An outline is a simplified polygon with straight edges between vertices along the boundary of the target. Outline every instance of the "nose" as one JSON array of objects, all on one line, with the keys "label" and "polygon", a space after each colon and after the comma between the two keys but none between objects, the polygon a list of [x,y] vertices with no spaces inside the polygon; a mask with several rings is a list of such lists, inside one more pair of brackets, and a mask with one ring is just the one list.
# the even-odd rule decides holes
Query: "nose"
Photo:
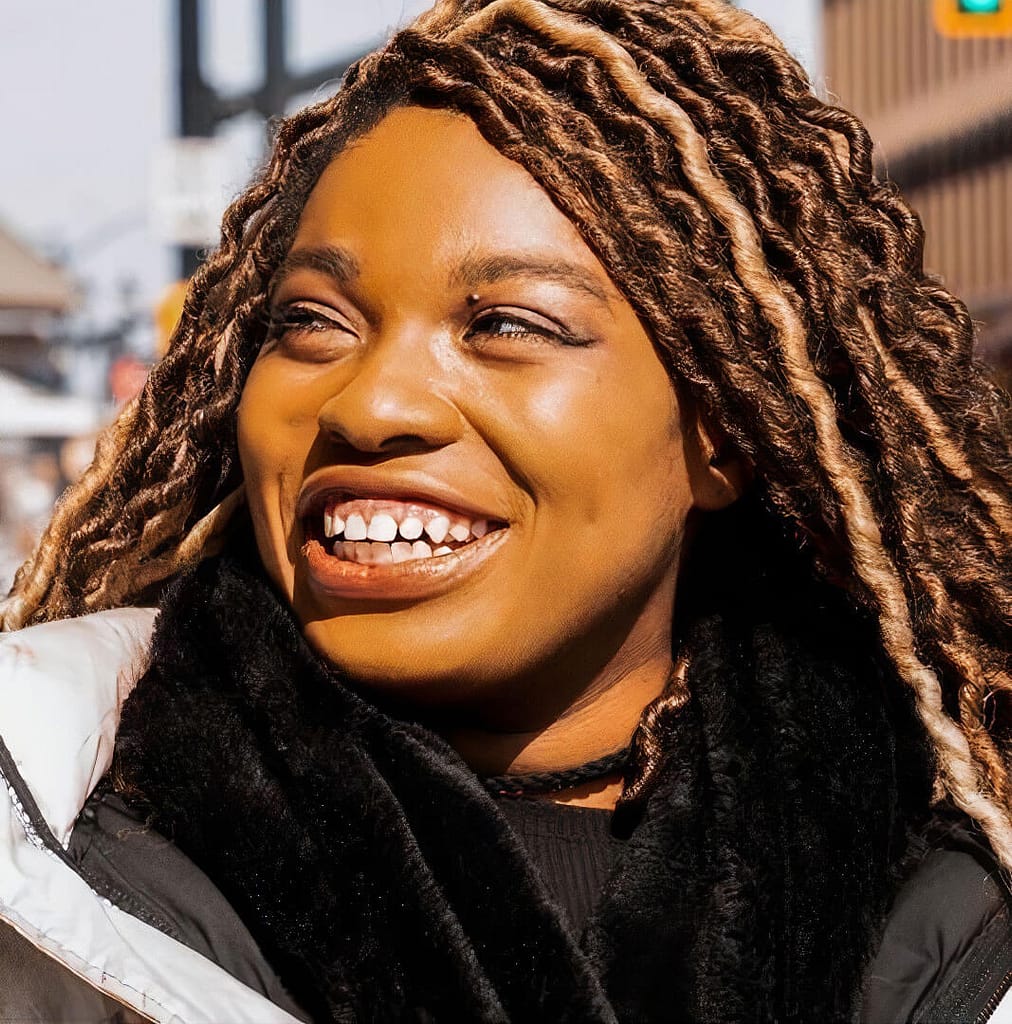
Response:
[{"label": "nose", "polygon": [[463,428],[462,415],[440,386],[443,374],[431,352],[422,344],[391,339],[371,346],[356,359],[350,375],[319,409],[318,422],[322,431],[332,439],[365,453],[384,455],[406,454],[445,447],[460,438]]}]

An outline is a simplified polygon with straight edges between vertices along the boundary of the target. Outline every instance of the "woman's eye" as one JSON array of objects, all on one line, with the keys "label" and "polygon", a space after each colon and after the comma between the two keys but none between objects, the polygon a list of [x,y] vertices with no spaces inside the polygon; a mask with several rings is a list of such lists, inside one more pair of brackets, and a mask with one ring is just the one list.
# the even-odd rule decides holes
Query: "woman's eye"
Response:
[{"label": "woman's eye", "polygon": [[561,329],[513,314],[493,312],[481,316],[472,323],[468,331],[468,336],[472,338],[482,338],[530,340],[572,345],[580,342]]},{"label": "woman's eye", "polygon": [[280,336],[292,331],[311,331],[348,330],[345,325],[324,307],[309,303],[287,305],[272,312],[270,319],[270,333],[274,336]]},{"label": "woman's eye", "polygon": [[357,341],[358,336],[345,320],[330,307],[311,302],[296,302],[276,308],[270,315],[268,337],[268,345],[279,347],[293,358],[303,361],[316,362],[328,362],[343,357]]}]

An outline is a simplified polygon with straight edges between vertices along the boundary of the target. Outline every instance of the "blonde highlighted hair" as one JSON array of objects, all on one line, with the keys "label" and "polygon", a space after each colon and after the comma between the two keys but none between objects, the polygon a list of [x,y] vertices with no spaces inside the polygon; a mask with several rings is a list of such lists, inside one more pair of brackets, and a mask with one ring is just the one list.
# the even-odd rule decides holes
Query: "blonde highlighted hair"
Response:
[{"label": "blonde highlighted hair", "polygon": [[[281,123],[271,162],[225,215],[221,245],[200,269],[189,291],[174,342],[139,397],[103,435],[93,467],[63,498],[36,553],[21,569],[2,611],[4,628],[126,604],[215,550],[241,497],[234,415],[248,370],[264,338],[267,285],[288,245],[305,199],[328,160],[397,104],[414,103],[456,110],[471,118],[491,145],[526,168],[576,225],[651,332],[674,382],[703,406],[755,469],[774,508],[810,545],[824,574],[876,615],[883,652],[911,693],[937,757],[939,779],[954,801],[983,826],[1003,864],[1012,870],[1012,791],[1007,770],[1012,718],[1008,639],[1012,609],[1010,401],[972,358],[973,329],[964,306],[922,270],[922,226],[892,184],[874,177],[868,133],[853,116],[814,97],[802,70],[763,24],[719,0],[444,0],[350,70],[337,95]],[[685,701],[675,687],[646,712],[637,742],[639,772],[629,791],[643,791],[662,756],[661,723]]]}]

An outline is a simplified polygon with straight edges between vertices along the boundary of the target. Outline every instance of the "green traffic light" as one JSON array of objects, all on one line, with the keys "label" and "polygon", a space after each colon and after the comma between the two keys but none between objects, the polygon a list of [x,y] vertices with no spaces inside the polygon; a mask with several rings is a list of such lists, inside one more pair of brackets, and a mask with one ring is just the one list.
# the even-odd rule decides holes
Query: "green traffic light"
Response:
[{"label": "green traffic light", "polygon": [[1002,4],[1001,0],[959,0],[959,10],[964,13],[985,14],[993,14],[1000,13]]}]

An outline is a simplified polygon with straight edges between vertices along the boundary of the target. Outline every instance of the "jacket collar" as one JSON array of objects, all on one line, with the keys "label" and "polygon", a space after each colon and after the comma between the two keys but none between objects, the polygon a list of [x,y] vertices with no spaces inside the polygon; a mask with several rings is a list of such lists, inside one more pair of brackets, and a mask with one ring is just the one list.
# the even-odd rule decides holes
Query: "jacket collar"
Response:
[{"label": "jacket collar", "polygon": [[66,848],[74,822],[88,797],[111,763],[120,707],[143,670],[157,609],[149,608],[124,608],[43,624],[0,636],[0,718],[3,740],[55,838]]}]

